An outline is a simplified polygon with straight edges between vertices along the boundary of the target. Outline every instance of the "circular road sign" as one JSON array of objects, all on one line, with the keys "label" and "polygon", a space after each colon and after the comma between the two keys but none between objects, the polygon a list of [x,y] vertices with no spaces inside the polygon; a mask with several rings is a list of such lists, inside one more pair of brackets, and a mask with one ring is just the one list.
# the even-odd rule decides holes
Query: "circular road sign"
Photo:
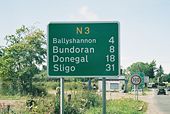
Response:
[{"label": "circular road sign", "polygon": [[131,83],[135,85],[139,85],[141,82],[141,77],[138,75],[136,74],[132,76],[131,79]]}]

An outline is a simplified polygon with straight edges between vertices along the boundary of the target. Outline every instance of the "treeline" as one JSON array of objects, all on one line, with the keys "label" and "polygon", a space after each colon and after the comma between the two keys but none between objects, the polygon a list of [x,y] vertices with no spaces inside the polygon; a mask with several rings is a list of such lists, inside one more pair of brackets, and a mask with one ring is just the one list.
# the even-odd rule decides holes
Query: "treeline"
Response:
[{"label": "treeline", "polygon": [[[0,92],[4,94],[15,94],[26,95],[30,94],[33,95],[37,94],[46,93],[45,88],[46,87],[43,88],[44,83],[34,83],[37,82],[42,82],[47,79],[47,68],[46,64],[47,60],[47,46],[45,33],[41,30],[36,28],[29,28],[25,26],[20,27],[22,28],[17,29],[15,34],[6,36],[5,39],[7,43],[8,44],[4,47],[0,47]],[[143,72],[145,75],[150,77],[153,81],[157,81],[158,77],[161,81],[166,81],[170,82],[170,74],[164,74],[164,71],[162,66],[160,65],[157,69],[156,61],[154,60],[149,63],[139,62],[134,63],[126,69],[121,70],[123,75],[127,76],[127,78],[135,72]],[[71,79],[67,79],[67,81],[79,81],[86,82],[90,79],[88,78],[69,78]]]},{"label": "treeline", "polygon": [[154,82],[158,82],[159,80],[160,84],[162,82],[170,82],[170,74],[165,74],[163,69],[162,65],[159,65],[159,67],[157,67],[156,62],[155,60],[151,61],[150,63],[138,62],[134,63],[126,69],[123,70],[123,74],[127,76],[129,76],[136,72],[142,72],[146,75],[144,76],[149,76],[149,78]]}]

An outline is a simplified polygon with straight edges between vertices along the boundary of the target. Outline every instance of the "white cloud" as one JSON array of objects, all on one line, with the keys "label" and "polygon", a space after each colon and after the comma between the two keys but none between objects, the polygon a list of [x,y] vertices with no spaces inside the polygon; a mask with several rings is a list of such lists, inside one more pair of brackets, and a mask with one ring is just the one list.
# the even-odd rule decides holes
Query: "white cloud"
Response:
[{"label": "white cloud", "polygon": [[92,10],[88,8],[90,7],[85,6],[81,6],[83,7],[80,7],[76,13],[72,15],[71,14],[71,18],[72,20],[85,21],[98,21],[99,19],[96,13],[92,11],[90,11]]}]

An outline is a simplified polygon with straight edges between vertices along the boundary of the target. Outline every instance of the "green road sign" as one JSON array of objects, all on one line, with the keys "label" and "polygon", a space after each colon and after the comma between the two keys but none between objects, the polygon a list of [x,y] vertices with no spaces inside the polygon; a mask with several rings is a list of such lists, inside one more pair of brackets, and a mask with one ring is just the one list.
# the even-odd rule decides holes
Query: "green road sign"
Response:
[{"label": "green road sign", "polygon": [[86,23],[50,23],[48,26],[48,75],[51,77],[59,77],[78,76],[88,77],[105,76],[103,77],[118,75],[119,73],[119,24],[116,22],[98,22],[90,23],[92,22],[88,22]]},{"label": "green road sign", "polygon": [[142,89],[143,89],[145,85],[144,82],[144,78],[145,74],[142,72],[140,72],[138,73],[141,79],[141,83],[139,84],[139,88]]}]

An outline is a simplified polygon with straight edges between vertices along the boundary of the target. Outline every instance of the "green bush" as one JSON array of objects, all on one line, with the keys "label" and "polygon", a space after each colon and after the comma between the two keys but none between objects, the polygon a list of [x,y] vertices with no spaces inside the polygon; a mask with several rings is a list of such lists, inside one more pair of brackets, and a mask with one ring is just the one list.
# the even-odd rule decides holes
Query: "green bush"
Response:
[{"label": "green bush", "polygon": [[81,114],[79,109],[80,108],[76,107],[76,105],[66,102],[65,105],[64,114]]},{"label": "green bush", "polygon": [[45,84],[46,88],[52,90],[50,89],[55,90],[56,90],[57,87],[59,87],[59,82],[56,82],[52,81],[50,82],[46,82]]},{"label": "green bush", "polygon": [[17,90],[13,90],[17,88],[14,87],[17,85],[13,84],[12,86],[10,82],[2,82],[0,86],[0,94],[5,95],[13,95],[17,94],[18,91]]},{"label": "green bush", "polygon": [[101,98],[99,95],[95,94],[97,93],[87,91],[85,94],[83,94],[81,101],[83,103],[84,107],[86,107],[88,109],[91,107],[96,107],[100,105],[101,103],[100,104]]},{"label": "green bush", "polygon": [[[97,94],[93,92],[86,91],[84,92],[81,93],[81,92],[73,94],[72,93],[72,98],[70,102],[66,102],[65,100],[64,113],[65,114],[81,114],[83,113],[91,107],[97,107],[101,105],[100,100],[101,102],[101,97],[97,95]],[[55,113],[58,114],[59,112],[59,97],[56,97]]]},{"label": "green bush", "polygon": [[[64,103],[64,114],[81,114],[77,106],[78,105],[71,104],[73,103],[65,102]],[[54,110],[55,114],[59,114],[60,112],[60,107],[59,100],[60,100],[59,96],[56,96],[55,107],[55,112]]]},{"label": "green bush", "polygon": [[43,83],[36,83],[38,84],[33,84],[32,87],[31,94],[34,96],[42,96],[47,95],[47,91],[46,88],[45,88]]},{"label": "green bush", "polygon": [[60,97],[58,96],[56,96],[55,103],[55,112],[54,110],[55,114],[60,114]]},{"label": "green bush", "polygon": [[49,96],[51,97],[50,100],[48,96],[44,96],[46,97],[38,97],[29,99],[26,101],[33,100],[34,100],[35,103],[31,109],[27,106],[26,110],[23,110],[23,113],[26,114],[54,114],[54,106],[55,108],[54,103],[54,98],[55,100],[54,96]]}]

